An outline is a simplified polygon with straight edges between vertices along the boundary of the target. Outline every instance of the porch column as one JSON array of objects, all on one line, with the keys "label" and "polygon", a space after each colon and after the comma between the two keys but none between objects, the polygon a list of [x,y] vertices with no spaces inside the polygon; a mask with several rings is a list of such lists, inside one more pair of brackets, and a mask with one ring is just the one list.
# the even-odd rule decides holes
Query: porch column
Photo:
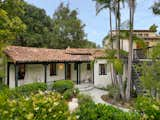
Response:
[{"label": "porch column", "polygon": [[44,82],[47,83],[47,65],[49,64],[44,64]]},{"label": "porch column", "polygon": [[67,63],[65,63],[65,73],[64,71],[65,77],[65,81],[67,78]]},{"label": "porch column", "polygon": [[81,63],[78,63],[77,66],[77,83],[80,84],[81,76]]},{"label": "porch column", "polygon": [[79,74],[78,63],[76,63],[77,75],[77,82],[76,82],[78,85],[79,78]]},{"label": "porch column", "polygon": [[93,71],[92,75],[93,73],[93,80],[92,81],[94,86],[94,65],[93,63],[93,68],[92,73]]},{"label": "porch column", "polygon": [[13,65],[15,66],[15,87],[18,87],[18,65],[17,64]]},{"label": "porch column", "polygon": [[9,88],[9,84],[10,80],[9,81],[10,75],[10,63],[7,63],[7,84]]}]

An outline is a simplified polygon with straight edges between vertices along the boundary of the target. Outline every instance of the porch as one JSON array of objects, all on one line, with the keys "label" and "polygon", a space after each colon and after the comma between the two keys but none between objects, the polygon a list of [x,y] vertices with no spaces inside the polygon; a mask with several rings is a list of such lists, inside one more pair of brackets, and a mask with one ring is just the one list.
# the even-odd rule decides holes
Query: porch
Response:
[{"label": "porch", "polygon": [[32,62],[16,63],[8,62],[7,67],[7,85],[12,88],[15,87],[26,84],[36,82],[44,82],[50,84],[58,80],[72,80],[76,83],[74,84],[94,84],[94,67],[91,67],[91,66],[90,62],[85,62],[86,61],[82,62],[45,62],[41,63],[37,62],[30,63]]}]

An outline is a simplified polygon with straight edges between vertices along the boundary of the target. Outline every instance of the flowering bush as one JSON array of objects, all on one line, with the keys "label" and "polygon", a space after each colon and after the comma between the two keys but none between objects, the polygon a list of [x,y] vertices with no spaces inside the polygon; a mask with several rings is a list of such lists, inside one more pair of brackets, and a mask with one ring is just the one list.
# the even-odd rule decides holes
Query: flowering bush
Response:
[{"label": "flowering bush", "polygon": [[53,92],[40,92],[36,94],[32,94],[28,97],[21,96],[18,100],[11,100],[9,99],[4,102],[0,102],[0,120],[16,120],[14,119],[21,120],[60,120],[75,119],[75,117],[70,115],[69,110],[68,112],[68,107],[65,101],[63,101],[61,95],[57,93]]}]

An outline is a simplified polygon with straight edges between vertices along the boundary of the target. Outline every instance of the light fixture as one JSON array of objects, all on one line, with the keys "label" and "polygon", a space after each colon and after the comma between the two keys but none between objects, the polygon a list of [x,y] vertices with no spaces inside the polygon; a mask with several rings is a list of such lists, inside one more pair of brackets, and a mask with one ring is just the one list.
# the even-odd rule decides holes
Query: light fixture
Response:
[{"label": "light fixture", "polygon": [[59,68],[60,70],[64,69],[64,64],[59,64]]}]

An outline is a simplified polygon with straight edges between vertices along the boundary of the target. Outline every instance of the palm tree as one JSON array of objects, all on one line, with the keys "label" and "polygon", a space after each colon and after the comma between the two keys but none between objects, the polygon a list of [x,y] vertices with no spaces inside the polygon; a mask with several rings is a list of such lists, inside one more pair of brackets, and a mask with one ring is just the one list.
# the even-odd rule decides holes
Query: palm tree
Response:
[{"label": "palm tree", "polygon": [[[117,42],[117,58],[120,63],[121,63],[120,52],[120,33],[121,19],[120,7],[121,3],[124,4],[124,0],[115,0],[114,2],[115,10],[116,28]],[[122,78],[122,74],[120,74],[118,73],[117,77],[118,79],[118,83],[120,91],[120,94],[123,100],[124,100],[125,95],[124,97],[124,91]]]},{"label": "palm tree", "polygon": [[112,14],[113,0],[95,0],[96,2],[96,14],[98,14],[104,9],[109,9],[109,14],[110,28],[110,39],[109,39],[111,43],[111,47],[113,50],[112,37]]},{"label": "palm tree", "polygon": [[[109,14],[110,28],[109,42],[111,43],[111,49],[113,49],[113,43],[112,40],[113,42],[112,35],[113,37],[112,32],[112,13],[113,9],[114,5],[113,7],[114,3],[113,5],[114,0],[95,0],[96,2],[96,14],[97,14],[103,10],[104,9],[109,9]],[[114,85],[116,82],[115,83],[116,79],[115,73],[112,62],[110,65],[111,72],[111,76],[112,84]],[[103,44],[105,45],[105,39]]]},{"label": "palm tree", "polygon": [[126,95],[126,100],[128,101],[129,100],[131,96],[131,92],[132,78],[132,61],[133,57],[132,59],[133,53],[133,32],[134,18],[135,8],[136,0],[129,0],[128,2],[130,14],[130,32],[129,43],[129,47],[128,62],[128,78],[127,82]]}]

